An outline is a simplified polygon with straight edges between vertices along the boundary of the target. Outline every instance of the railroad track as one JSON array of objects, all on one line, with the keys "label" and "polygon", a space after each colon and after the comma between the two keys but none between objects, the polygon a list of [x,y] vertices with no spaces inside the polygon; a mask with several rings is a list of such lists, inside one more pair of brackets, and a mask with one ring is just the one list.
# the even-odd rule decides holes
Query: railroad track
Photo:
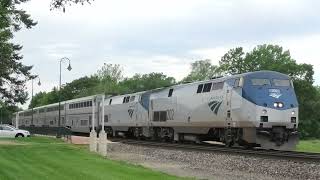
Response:
[{"label": "railroad track", "polygon": [[191,144],[169,143],[163,142],[147,141],[127,139],[111,139],[111,141],[125,143],[123,144],[139,145],[144,146],[159,147],[163,148],[188,150],[197,151],[213,152],[224,153],[236,154],[245,155],[265,157],[281,159],[297,160],[302,161],[315,161],[320,162],[320,153],[294,152],[296,151],[283,151],[269,150],[255,149],[233,148],[228,148],[220,145],[206,144]]}]

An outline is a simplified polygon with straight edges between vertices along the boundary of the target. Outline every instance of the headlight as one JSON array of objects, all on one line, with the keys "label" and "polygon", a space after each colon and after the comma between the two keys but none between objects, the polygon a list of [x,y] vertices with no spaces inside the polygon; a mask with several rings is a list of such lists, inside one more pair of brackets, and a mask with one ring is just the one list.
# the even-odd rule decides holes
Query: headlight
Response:
[{"label": "headlight", "polygon": [[262,112],[262,114],[267,114],[267,110],[265,109],[263,109]]},{"label": "headlight", "polygon": [[281,108],[283,107],[283,103],[278,103],[278,107]]},{"label": "headlight", "polygon": [[284,106],[284,104],[280,102],[275,102],[274,105],[275,108],[283,108]]},{"label": "headlight", "polygon": [[292,111],[291,114],[294,115],[295,115],[295,111]]}]

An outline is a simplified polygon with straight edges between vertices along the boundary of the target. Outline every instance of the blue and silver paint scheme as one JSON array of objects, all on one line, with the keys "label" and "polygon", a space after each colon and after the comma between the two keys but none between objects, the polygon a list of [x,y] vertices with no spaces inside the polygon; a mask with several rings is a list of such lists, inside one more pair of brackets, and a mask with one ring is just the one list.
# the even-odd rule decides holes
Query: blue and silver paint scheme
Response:
[{"label": "blue and silver paint scheme", "polygon": [[[243,74],[238,77],[231,78],[226,81],[228,87],[229,86],[232,94],[231,107],[231,123],[236,122],[240,123],[236,126],[244,129],[244,137],[247,142],[257,144],[266,149],[293,149],[298,141],[298,136],[297,132],[298,124],[298,104],[293,85],[289,76],[278,72],[268,71],[260,71],[256,72],[252,72]],[[234,87],[235,80],[240,77],[241,80],[240,88]],[[258,81],[260,80],[268,83],[254,84],[254,81]],[[279,84],[273,82],[280,81],[287,82],[284,84]],[[238,103],[237,107],[233,108],[232,103]]]}]

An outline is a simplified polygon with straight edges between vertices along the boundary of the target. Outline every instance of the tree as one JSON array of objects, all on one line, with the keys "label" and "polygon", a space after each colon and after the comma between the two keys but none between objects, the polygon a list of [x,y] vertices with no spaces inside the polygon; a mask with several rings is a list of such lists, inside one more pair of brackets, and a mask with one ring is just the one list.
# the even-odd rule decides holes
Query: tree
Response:
[{"label": "tree", "polygon": [[205,59],[207,60],[200,60],[195,62],[191,64],[191,72],[181,81],[186,82],[190,82],[209,79],[219,74],[218,69],[218,67],[214,65],[212,65],[209,59]]},{"label": "tree", "polygon": [[102,68],[97,71],[96,76],[98,76],[99,80],[102,81],[111,81],[117,83],[123,79],[123,75],[122,73],[123,69],[121,68],[119,64],[104,64],[104,66],[102,66]]},{"label": "tree", "polygon": [[223,72],[227,72],[231,74],[234,74],[246,72],[248,71],[246,63],[243,56],[244,56],[243,48],[242,47],[238,47],[234,49],[230,49],[221,59],[219,63],[220,65],[219,69],[223,71]]},{"label": "tree", "polygon": [[297,64],[295,60],[291,58],[289,50],[283,51],[283,47],[276,45],[265,45],[259,45],[250,52],[246,53],[243,52],[243,48],[239,47],[234,49],[229,50],[221,59],[219,63],[220,65],[220,70],[228,74],[237,74],[247,72],[257,71],[262,70],[271,70],[280,72],[288,75],[296,79],[306,80],[311,83],[313,82],[313,76],[314,72],[312,66],[308,64]]},{"label": "tree", "polygon": [[29,107],[29,109],[40,106],[45,105],[48,103],[45,101],[47,94],[46,92],[40,92],[36,94],[35,94],[30,102],[28,109]]},{"label": "tree", "polygon": [[0,95],[2,100],[7,104],[24,103],[27,98],[27,94],[25,91],[25,82],[33,77],[30,73],[32,66],[23,65],[20,61],[23,57],[20,53],[22,46],[12,43],[13,33],[18,31],[24,26],[29,29],[36,25],[36,24],[24,10],[18,9],[17,10],[16,5],[28,1],[26,0],[1,0],[0,3]]},{"label": "tree", "polygon": [[132,77],[130,78],[126,78],[122,81],[119,84],[120,89],[121,93],[130,93],[148,90],[164,87],[170,86],[176,83],[175,79],[172,77],[168,77],[162,73],[152,73],[148,74],[143,74],[145,75],[136,74]]},{"label": "tree", "polygon": [[12,121],[11,122],[12,116],[13,113],[19,111],[17,110],[22,110],[20,109],[16,106],[10,105],[0,102],[0,114],[1,118],[0,121],[4,124],[10,124]]},{"label": "tree", "polygon": [[64,13],[65,11],[66,6],[69,6],[73,4],[80,4],[84,5],[82,4],[87,3],[91,4],[89,3],[95,0],[52,0],[51,3],[51,9],[62,9]]},{"label": "tree", "polygon": [[74,80],[70,83],[68,83],[61,89],[62,99],[63,100],[68,100],[76,98],[81,97],[92,95],[95,93],[94,89],[100,82],[98,76],[94,75],[93,76],[87,77],[87,76]]}]

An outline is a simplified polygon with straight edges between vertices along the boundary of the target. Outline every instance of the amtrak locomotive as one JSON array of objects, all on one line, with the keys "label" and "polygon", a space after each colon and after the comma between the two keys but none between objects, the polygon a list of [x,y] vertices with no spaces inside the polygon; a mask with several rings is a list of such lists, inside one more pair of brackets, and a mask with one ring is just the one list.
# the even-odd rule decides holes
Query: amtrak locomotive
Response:
[{"label": "amtrak locomotive", "polygon": [[[100,95],[81,98],[62,102],[61,111],[61,126],[67,126],[74,132],[89,132],[92,127],[91,120],[95,118],[95,128],[101,129],[102,109],[104,107],[104,124],[108,134],[115,136],[121,135],[126,137],[147,138],[156,140],[177,141],[192,141],[196,142],[209,141],[219,141],[229,146],[236,144],[243,146],[285,150],[293,149],[298,141],[298,104],[293,85],[288,75],[271,71],[257,71],[191,83],[174,85],[170,87],[166,87],[147,91],[115,96],[106,96],[103,102]],[[30,110],[19,112],[18,118],[13,118],[13,123],[23,127],[45,128],[58,126],[58,103],[36,108],[32,111]],[[33,112],[33,122],[30,120]]]}]

